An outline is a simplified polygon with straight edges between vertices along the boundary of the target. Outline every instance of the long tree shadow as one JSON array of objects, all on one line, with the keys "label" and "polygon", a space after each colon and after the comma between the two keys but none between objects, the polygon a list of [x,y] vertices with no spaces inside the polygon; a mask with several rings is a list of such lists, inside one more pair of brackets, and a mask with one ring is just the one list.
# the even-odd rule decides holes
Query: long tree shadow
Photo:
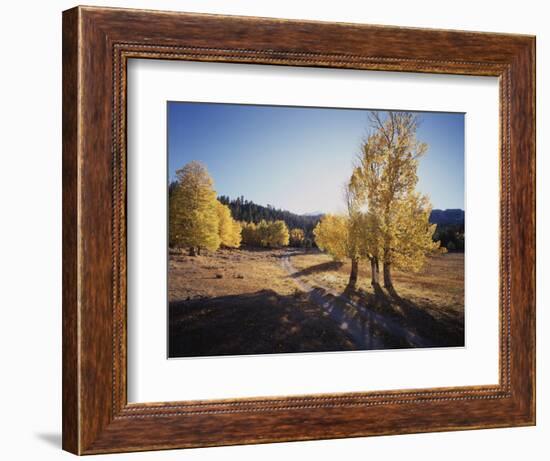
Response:
[{"label": "long tree shadow", "polygon": [[454,317],[443,315],[427,303],[421,305],[400,296],[393,287],[385,291],[378,283],[373,288],[373,294],[362,290],[355,292],[361,303],[370,307],[377,312],[389,315],[410,331],[425,339],[427,347],[451,347],[464,346],[464,325],[463,318]]},{"label": "long tree shadow", "polygon": [[293,273],[292,276],[295,278],[303,276],[313,275],[320,272],[331,271],[335,271],[339,269],[343,266],[343,263],[339,261],[328,261],[330,262],[321,263],[311,266]]},{"label": "long tree shadow", "polygon": [[371,334],[378,336],[378,342],[382,341],[384,345],[383,349],[421,347],[429,347],[432,345],[416,332],[416,330],[396,317],[390,308],[391,304],[388,297],[379,284],[372,285],[373,293],[357,289],[355,286],[348,284],[340,297],[344,299],[354,310],[353,316],[370,328]]},{"label": "long tree shadow", "polygon": [[281,295],[272,290],[261,290],[253,293],[171,302],[169,308],[169,357],[188,357],[302,352],[315,352],[425,347],[439,347],[460,346],[464,345],[464,328],[460,321],[436,318],[427,309],[401,297],[396,292],[388,293],[376,284],[372,292],[354,290],[350,287],[341,295],[333,294],[322,288],[316,288],[307,293],[297,292],[292,295]]},{"label": "long tree shadow", "polygon": [[394,290],[390,290],[389,292],[392,299],[401,309],[405,317],[411,323],[418,325],[419,330],[421,330],[425,336],[433,340],[435,345],[456,346],[464,346],[464,318],[452,317],[448,315],[443,315],[439,312],[435,315],[436,311],[430,310],[435,314],[432,315],[427,312],[431,306],[422,306],[415,303],[402,297]]},{"label": "long tree shadow", "polygon": [[355,350],[360,348],[341,325],[333,321],[321,307],[312,302],[307,294],[281,295],[272,290],[261,290],[254,293],[172,302],[169,306],[169,357],[186,357],[232,355]]}]

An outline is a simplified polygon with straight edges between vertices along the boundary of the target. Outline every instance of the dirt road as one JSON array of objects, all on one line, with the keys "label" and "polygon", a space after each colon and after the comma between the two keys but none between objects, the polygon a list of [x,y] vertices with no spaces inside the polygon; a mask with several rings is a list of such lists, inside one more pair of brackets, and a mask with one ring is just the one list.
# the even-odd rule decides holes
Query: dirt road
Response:
[{"label": "dirt road", "polygon": [[429,345],[423,338],[384,315],[373,311],[366,306],[358,304],[344,295],[335,292],[320,284],[313,285],[301,279],[297,275],[299,271],[293,266],[291,259],[293,252],[289,251],[281,259],[281,264],[283,268],[289,275],[299,289],[309,294],[309,299],[324,309],[333,321],[338,323],[342,329],[347,331],[359,348],[364,349],[383,349],[387,347],[386,341],[404,343],[410,347],[425,347]]}]

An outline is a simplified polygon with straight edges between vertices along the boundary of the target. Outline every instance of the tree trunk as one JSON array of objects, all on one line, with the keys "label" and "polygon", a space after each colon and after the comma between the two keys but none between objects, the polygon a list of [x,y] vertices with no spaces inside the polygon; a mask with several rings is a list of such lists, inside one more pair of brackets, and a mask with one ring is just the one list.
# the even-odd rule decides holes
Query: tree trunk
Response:
[{"label": "tree trunk", "polygon": [[384,280],[384,287],[388,290],[394,290],[392,278],[391,273],[391,263],[387,262],[387,264],[385,261],[383,270]]},{"label": "tree trunk", "polygon": [[200,255],[201,253],[201,248],[199,245],[197,248],[197,255]]},{"label": "tree trunk", "polygon": [[351,270],[348,285],[348,289],[355,289],[358,276],[358,258],[352,258],[351,263]]},{"label": "tree trunk", "polygon": [[189,256],[193,256],[197,255],[195,253],[195,248],[191,246],[190,248],[189,246]]},{"label": "tree trunk", "polygon": [[375,286],[379,285],[379,265],[378,258],[371,258],[371,286]]}]

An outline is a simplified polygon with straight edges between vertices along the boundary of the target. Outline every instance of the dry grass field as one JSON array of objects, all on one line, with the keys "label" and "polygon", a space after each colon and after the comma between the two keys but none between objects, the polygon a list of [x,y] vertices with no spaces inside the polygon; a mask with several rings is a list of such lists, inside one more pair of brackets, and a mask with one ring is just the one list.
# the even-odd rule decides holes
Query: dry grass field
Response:
[{"label": "dry grass field", "polygon": [[370,285],[370,265],[362,263],[357,290],[352,293],[345,291],[350,268],[348,263],[336,262],[329,256],[316,250],[265,250],[241,249],[237,250],[219,250],[214,253],[193,257],[171,252],[169,266],[169,356],[174,357],[379,349],[410,347],[464,346],[464,254],[452,253],[430,258],[423,271],[417,274],[394,272],[394,282],[397,293],[390,294],[381,288],[374,290]]},{"label": "dry grass field", "polygon": [[193,257],[171,254],[169,267],[170,333],[170,357],[224,355],[231,355],[338,350],[352,350],[355,346],[348,336],[328,317],[320,306],[310,300],[306,293],[302,292],[281,265],[281,259],[284,254],[282,250],[218,250],[215,254]]},{"label": "dry grass field", "polygon": [[221,249],[215,252],[205,255],[192,257],[182,254],[171,254],[169,264],[169,302],[199,298],[207,298],[230,295],[248,294],[267,289],[271,289],[282,295],[292,294],[296,287],[292,280],[280,265],[280,259],[284,250],[263,250]]},{"label": "dry grass field", "polygon": [[[429,258],[423,270],[418,273],[410,273],[395,271],[393,275],[395,289],[397,293],[391,294],[380,288],[374,290],[370,283],[370,264],[366,263],[360,264],[359,277],[356,292],[345,295],[357,304],[364,306],[391,319],[424,339],[425,346],[462,346],[464,342],[464,253],[449,253]],[[319,252],[311,254],[292,256],[292,262],[297,271],[294,276],[314,286],[323,286],[340,293],[345,291],[351,264],[334,262],[330,256]]]}]

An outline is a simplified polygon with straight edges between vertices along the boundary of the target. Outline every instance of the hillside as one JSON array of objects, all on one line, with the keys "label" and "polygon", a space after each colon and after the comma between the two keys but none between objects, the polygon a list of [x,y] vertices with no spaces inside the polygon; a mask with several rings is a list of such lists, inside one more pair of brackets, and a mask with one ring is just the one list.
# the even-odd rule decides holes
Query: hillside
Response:
[{"label": "hillside", "polygon": [[[289,229],[298,228],[303,230],[307,238],[313,239],[313,230],[323,215],[321,212],[300,215],[268,205],[263,206],[246,199],[242,196],[235,199],[223,195],[218,197],[218,200],[229,207],[233,218],[239,221],[258,223],[262,220],[270,221],[277,220],[283,220]],[[430,216],[430,222],[438,225],[433,240],[440,240],[443,246],[453,251],[464,251],[464,227],[465,211],[460,209],[433,209]]]},{"label": "hillside", "polygon": [[259,223],[262,220],[270,221],[277,220],[283,220],[289,229],[297,228],[302,229],[308,238],[312,238],[312,231],[321,218],[322,214],[308,214],[301,215],[273,207],[271,205],[263,206],[246,199],[242,196],[235,199],[225,196],[219,196],[218,200],[230,208],[233,218],[239,221]]}]

